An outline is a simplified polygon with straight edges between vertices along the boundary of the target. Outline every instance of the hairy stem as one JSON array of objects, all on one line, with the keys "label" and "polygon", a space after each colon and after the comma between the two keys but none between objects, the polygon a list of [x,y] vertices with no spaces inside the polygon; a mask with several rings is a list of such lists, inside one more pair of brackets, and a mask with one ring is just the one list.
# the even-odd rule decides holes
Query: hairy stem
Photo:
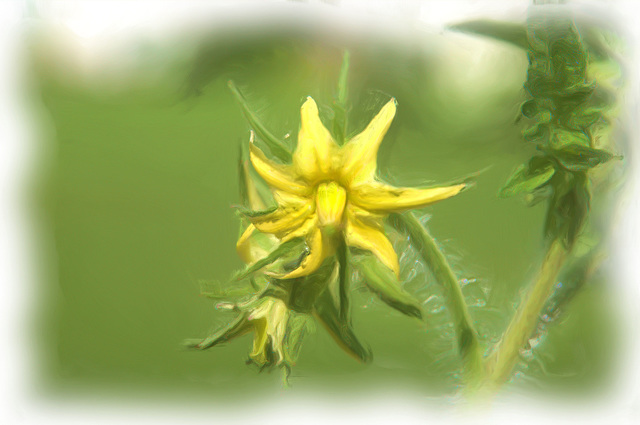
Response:
[{"label": "hairy stem", "polygon": [[467,387],[474,388],[479,384],[483,375],[483,356],[477,333],[467,307],[459,282],[447,260],[434,239],[413,213],[390,215],[390,219],[397,228],[407,233],[437,280],[445,289],[447,294],[446,298],[454,319],[454,323],[458,338],[458,347],[463,361],[464,377]]},{"label": "hairy stem", "polygon": [[535,330],[541,312],[547,300],[551,294],[559,273],[568,255],[568,252],[561,241],[556,238],[550,245],[537,277],[493,353],[487,360],[487,375],[484,386],[490,390],[494,390],[507,381],[518,360],[520,351],[525,345]]}]

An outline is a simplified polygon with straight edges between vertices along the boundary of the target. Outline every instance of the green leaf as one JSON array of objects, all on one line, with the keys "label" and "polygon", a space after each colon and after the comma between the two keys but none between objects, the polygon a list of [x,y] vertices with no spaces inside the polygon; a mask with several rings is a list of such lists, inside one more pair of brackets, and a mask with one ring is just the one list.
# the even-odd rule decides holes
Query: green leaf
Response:
[{"label": "green leaf", "polygon": [[572,247],[580,233],[589,211],[591,197],[588,178],[586,172],[566,172],[558,174],[552,183],[554,189],[554,193],[549,204],[545,225],[545,234],[551,239],[561,239],[568,249]]},{"label": "green leaf", "polygon": [[385,266],[375,257],[371,255],[361,255],[354,258],[353,263],[364,276],[364,281],[368,288],[379,296],[383,302],[395,309],[406,315],[422,319],[422,312],[419,304],[416,299],[404,290],[392,270]]},{"label": "green leaf", "polygon": [[314,329],[311,318],[308,314],[291,311],[289,314],[289,319],[287,323],[287,330],[283,344],[283,350],[286,363],[290,365],[294,364],[298,357],[303,340],[306,335]]},{"label": "green leaf", "polygon": [[218,281],[208,281],[204,280],[200,281],[201,295],[208,298],[216,300],[226,300],[235,299],[250,295],[256,291],[254,287],[247,285],[238,287],[237,283],[230,288]]},{"label": "green leaf", "polygon": [[551,121],[552,117],[552,113],[548,107],[542,106],[543,102],[533,99],[526,101],[522,104],[521,109],[522,115],[530,119],[533,119],[537,121],[537,123],[547,123]]},{"label": "green leaf", "polygon": [[283,286],[289,293],[289,304],[291,308],[297,311],[308,313],[312,312],[317,299],[322,292],[325,291],[329,284],[335,280],[336,261],[333,257],[329,257],[324,262],[314,273],[304,277],[294,279],[276,280],[278,284]]},{"label": "green leaf", "polygon": [[249,332],[251,328],[248,324],[246,314],[242,314],[225,327],[215,332],[205,339],[188,339],[183,342],[184,346],[193,349],[204,350],[225,342]]},{"label": "green leaf", "polygon": [[290,162],[292,158],[289,148],[286,146],[262,124],[257,116],[250,108],[246,100],[233,81],[229,80],[228,85],[242,109],[242,111],[251,126],[259,137],[267,144],[274,156],[275,156],[284,162]]},{"label": "green leaf", "polygon": [[567,126],[573,129],[578,130],[583,130],[593,125],[603,118],[602,108],[586,108],[584,109],[578,109],[572,113],[567,121]]},{"label": "green leaf", "polygon": [[266,256],[259,260],[253,263],[248,265],[242,270],[238,272],[233,276],[233,280],[240,280],[273,263],[277,260],[288,255],[289,254],[294,253],[301,248],[304,238],[295,238],[280,244]]},{"label": "green leaf", "polygon": [[565,146],[579,146],[581,145],[587,147],[590,145],[589,137],[584,133],[580,131],[558,129],[554,129],[551,139],[550,144],[551,148],[554,150],[563,148]]},{"label": "green leaf", "polygon": [[530,46],[527,39],[527,32],[525,26],[521,24],[502,22],[487,20],[475,20],[461,23],[449,26],[450,29],[470,33],[481,35],[489,37],[512,44],[523,49],[528,50]]},{"label": "green leaf", "polygon": [[237,210],[240,215],[247,218],[252,218],[261,217],[272,213],[276,211],[278,208],[277,206],[273,206],[263,210],[255,211],[247,208],[241,207],[237,207]]},{"label": "green leaf", "polygon": [[555,158],[566,168],[572,171],[585,171],[607,162],[617,156],[612,153],[604,150],[576,144],[567,144],[558,149],[551,149],[550,151]]},{"label": "green leaf", "polygon": [[525,129],[522,133],[524,139],[529,142],[539,144],[547,144],[551,133],[549,123],[535,123],[535,124]]},{"label": "green leaf", "polygon": [[555,172],[553,165],[545,157],[536,156],[531,159],[528,164],[521,165],[511,176],[505,185],[499,191],[498,196],[503,197],[509,197],[521,193],[531,193],[549,181]]},{"label": "green leaf", "polygon": [[315,306],[314,315],[339,345],[344,350],[358,360],[364,363],[368,363],[374,358],[370,348],[363,346],[354,333],[349,322],[343,322],[340,318],[338,309],[329,291],[325,289],[317,299]]}]

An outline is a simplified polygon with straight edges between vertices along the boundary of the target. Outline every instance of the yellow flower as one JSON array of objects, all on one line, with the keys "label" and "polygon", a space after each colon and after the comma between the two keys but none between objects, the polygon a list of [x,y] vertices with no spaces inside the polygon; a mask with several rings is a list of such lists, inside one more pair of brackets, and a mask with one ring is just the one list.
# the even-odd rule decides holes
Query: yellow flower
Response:
[{"label": "yellow flower", "polygon": [[[284,346],[284,341],[286,333],[289,316],[289,310],[282,300],[270,297],[268,297],[248,315],[248,321],[255,330],[253,349],[249,357],[257,364],[262,366],[273,361],[274,364],[279,365],[285,361]],[[271,358],[275,355],[275,359]]]},{"label": "yellow flower", "polygon": [[282,242],[304,236],[309,251],[297,269],[278,277],[284,279],[308,275],[317,269],[327,257],[335,253],[336,237],[342,236],[347,245],[372,252],[377,258],[398,276],[399,270],[397,255],[384,232],[383,219],[388,213],[423,207],[458,194],[466,184],[422,189],[416,188],[400,188],[387,185],[376,179],[377,155],[380,144],[393,119],[396,109],[395,98],[388,102],[363,131],[341,147],[334,140],[319,118],[317,106],[314,100],[309,97],[301,108],[301,127],[292,164],[281,164],[271,161],[253,142],[253,132],[250,145],[250,160],[256,171],[270,187],[278,208],[270,213],[249,218],[252,223],[241,236],[237,244],[239,253],[246,252],[251,239],[256,231],[274,235]]}]

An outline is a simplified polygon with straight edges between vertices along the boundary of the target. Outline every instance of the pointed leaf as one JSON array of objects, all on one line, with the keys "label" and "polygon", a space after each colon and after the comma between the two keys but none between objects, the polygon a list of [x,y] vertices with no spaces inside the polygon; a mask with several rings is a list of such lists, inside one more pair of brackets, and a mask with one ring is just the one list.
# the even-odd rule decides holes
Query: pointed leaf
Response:
[{"label": "pointed leaf", "polygon": [[245,285],[240,287],[236,284],[231,287],[227,287],[218,281],[203,281],[200,281],[201,292],[200,295],[215,300],[228,300],[236,298],[239,298],[250,295],[256,291],[252,286]]},{"label": "pointed leaf", "polygon": [[309,333],[314,330],[313,323],[311,317],[307,314],[291,311],[287,325],[287,330],[283,344],[283,352],[286,364],[293,365],[297,359],[304,337]]},{"label": "pointed leaf", "polygon": [[522,131],[522,134],[524,139],[529,142],[534,143],[540,144],[544,144],[548,143],[551,131],[550,128],[549,123],[542,122],[536,123]]},{"label": "pointed leaf", "polygon": [[314,314],[319,321],[325,328],[339,345],[349,354],[358,360],[364,363],[368,363],[372,360],[373,356],[370,348],[363,346],[354,333],[349,322],[344,322],[340,319],[339,312],[329,291],[326,290],[321,293],[316,302]]},{"label": "pointed leaf", "polygon": [[267,144],[274,156],[275,156],[284,162],[290,162],[292,157],[291,153],[288,147],[286,146],[262,124],[255,113],[250,108],[246,100],[233,81],[229,80],[228,85],[241,107],[243,113],[251,126],[259,137]]},{"label": "pointed leaf", "polygon": [[263,210],[252,210],[247,208],[241,207],[237,207],[237,210],[240,215],[247,218],[254,218],[264,216],[272,213],[276,211],[278,207],[277,206],[273,206]]},{"label": "pointed leaf", "polygon": [[478,20],[460,23],[448,27],[454,30],[486,36],[509,43],[526,50],[530,48],[528,44],[526,27],[521,24],[502,22],[487,20]]},{"label": "pointed leaf", "polygon": [[498,195],[501,197],[509,197],[521,193],[530,193],[549,181],[555,172],[553,165],[541,157],[534,157],[526,164],[521,165],[511,176],[505,185],[501,189]]},{"label": "pointed leaf", "polygon": [[558,149],[552,149],[551,151],[554,156],[563,166],[572,171],[585,171],[607,162],[617,156],[608,151],[587,146],[575,144],[567,144]]},{"label": "pointed leaf", "polygon": [[265,257],[253,263],[248,265],[242,270],[236,273],[233,277],[234,280],[240,280],[273,263],[277,260],[286,256],[298,250],[302,253],[301,248],[305,238],[294,238],[280,244]]},{"label": "pointed leaf", "polygon": [[246,316],[242,314],[225,327],[217,331],[203,340],[197,339],[193,339],[185,340],[183,344],[188,348],[203,350],[210,348],[218,344],[226,342],[234,338],[242,335],[250,331],[250,326],[247,325],[248,322]]},{"label": "pointed leaf", "polygon": [[353,263],[363,274],[365,283],[371,291],[375,293],[388,305],[406,315],[422,319],[422,312],[419,304],[416,299],[403,289],[394,272],[380,262],[378,259],[371,255],[361,255],[354,258]]},{"label": "pointed leaf", "polygon": [[580,233],[589,211],[591,195],[590,194],[588,177],[585,172],[564,172],[552,182],[554,189],[554,193],[549,206],[545,223],[545,233],[549,239],[558,239],[562,240],[567,248],[571,248]]}]

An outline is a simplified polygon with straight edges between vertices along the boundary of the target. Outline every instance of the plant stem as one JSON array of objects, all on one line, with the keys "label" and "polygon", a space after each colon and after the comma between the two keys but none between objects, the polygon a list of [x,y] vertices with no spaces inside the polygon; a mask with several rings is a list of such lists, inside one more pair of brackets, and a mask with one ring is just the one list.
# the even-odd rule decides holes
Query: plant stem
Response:
[{"label": "plant stem", "polygon": [[338,246],[337,253],[339,268],[339,298],[340,302],[339,307],[340,319],[346,323],[349,319],[349,305],[348,290],[349,286],[348,259],[348,251],[346,243],[341,236]]},{"label": "plant stem", "polygon": [[348,87],[347,82],[350,63],[350,54],[348,50],[344,50],[343,59],[339,75],[337,89],[336,93],[334,97],[333,108],[334,113],[333,130],[336,140],[340,145],[345,144],[347,132],[347,105]]},{"label": "plant stem", "polygon": [[232,80],[228,81],[228,86],[239,104],[245,117],[260,138],[267,144],[273,155],[285,163],[291,161],[292,155],[288,147],[279,140],[274,134],[270,132],[257,116],[250,108],[245,98]]},{"label": "plant stem", "polygon": [[427,230],[413,213],[390,215],[390,219],[396,227],[407,232],[414,245],[419,251],[438,282],[442,285],[447,293],[446,299],[449,304],[449,308],[453,316],[455,328],[458,336],[458,346],[463,362],[463,374],[467,387],[474,388],[480,383],[484,373],[483,356],[476,331],[457,278],[451,267],[434,239]]},{"label": "plant stem", "polygon": [[569,253],[560,240],[555,239],[550,245],[536,280],[515,315],[494,352],[487,360],[487,375],[484,386],[493,392],[508,379],[519,357],[520,351],[533,333],[539,320],[539,316],[547,300],[551,294],[559,273]]}]

